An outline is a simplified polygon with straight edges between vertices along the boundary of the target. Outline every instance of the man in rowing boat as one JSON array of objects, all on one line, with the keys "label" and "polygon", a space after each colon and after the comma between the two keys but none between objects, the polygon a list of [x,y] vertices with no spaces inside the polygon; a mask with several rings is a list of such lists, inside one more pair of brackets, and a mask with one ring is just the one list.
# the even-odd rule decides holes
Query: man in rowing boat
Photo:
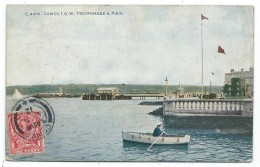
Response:
[{"label": "man in rowing boat", "polygon": [[158,136],[163,135],[161,136],[165,136],[168,134],[160,129],[161,125],[161,123],[159,123],[158,125],[157,123],[157,127],[156,127],[153,132],[153,136],[156,136],[154,137]]}]

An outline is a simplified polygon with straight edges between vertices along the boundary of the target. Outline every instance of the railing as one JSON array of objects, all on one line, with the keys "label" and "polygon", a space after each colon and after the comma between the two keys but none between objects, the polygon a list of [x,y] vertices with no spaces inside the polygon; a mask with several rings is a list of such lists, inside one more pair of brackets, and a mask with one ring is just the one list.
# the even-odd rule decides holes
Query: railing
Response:
[{"label": "railing", "polygon": [[164,97],[165,95],[166,94],[158,93],[124,93],[124,96],[139,97]]},{"label": "railing", "polygon": [[[250,98],[250,100],[232,99],[209,99],[205,100],[195,99],[176,99],[172,100],[164,100],[163,106],[164,110],[164,115],[172,115],[178,113],[185,113],[190,114],[188,113],[205,114],[214,114],[241,115],[244,110],[244,106],[247,105],[246,110],[251,110],[248,112],[252,112],[252,108],[253,102]],[[248,109],[248,104],[251,105]]]}]

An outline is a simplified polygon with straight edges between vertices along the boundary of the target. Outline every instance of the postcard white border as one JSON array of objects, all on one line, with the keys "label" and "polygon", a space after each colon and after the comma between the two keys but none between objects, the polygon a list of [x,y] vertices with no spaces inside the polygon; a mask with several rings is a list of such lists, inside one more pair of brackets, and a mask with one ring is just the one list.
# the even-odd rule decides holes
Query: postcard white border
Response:
[{"label": "postcard white border", "polygon": [[[126,167],[134,165],[145,167],[148,166],[161,166],[161,167],[174,165],[175,167],[182,166],[193,166],[198,167],[219,166],[223,167],[228,166],[234,166],[238,167],[243,166],[260,166],[260,158],[258,158],[260,153],[260,144],[259,132],[260,122],[259,109],[260,109],[258,101],[260,92],[259,91],[259,84],[260,84],[258,76],[260,67],[258,66],[256,62],[260,62],[259,57],[260,56],[259,47],[256,47],[259,43],[259,29],[260,31],[259,20],[260,20],[259,15],[260,6],[257,1],[251,0],[238,0],[234,1],[230,0],[207,0],[209,1],[201,0],[151,0],[147,1],[143,0],[127,0],[123,1],[117,0],[101,0],[97,1],[91,0],[66,0],[68,1],[60,0],[4,0],[0,0],[0,41],[1,39],[0,46],[0,104],[1,109],[0,116],[0,146],[1,150],[0,155],[0,161],[2,166],[7,167],[18,167],[38,166],[42,167],[46,166],[50,167],[59,166],[67,167],[74,166],[80,167],[82,166],[105,167],[103,166],[115,167],[124,165]],[[253,159],[253,163],[173,163],[117,163],[95,162],[90,162],[86,164],[85,162],[78,162],[74,163],[70,162],[52,162],[54,163],[46,162],[15,162],[5,161],[5,118],[5,52],[5,14],[5,6],[8,4],[74,4],[79,4],[77,5],[86,4],[146,4],[169,5],[167,4],[176,5],[253,5],[255,9],[255,46],[254,68],[255,72],[254,103],[254,129],[253,138],[254,142]]]}]

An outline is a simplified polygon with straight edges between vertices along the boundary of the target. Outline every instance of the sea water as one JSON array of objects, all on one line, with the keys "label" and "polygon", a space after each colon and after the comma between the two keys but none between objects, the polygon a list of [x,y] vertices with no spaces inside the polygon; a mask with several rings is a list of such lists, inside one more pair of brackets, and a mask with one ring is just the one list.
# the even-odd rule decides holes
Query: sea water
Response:
[{"label": "sea water", "polygon": [[[152,132],[157,123],[163,123],[162,117],[147,114],[161,106],[147,106],[137,105],[142,101],[138,100],[125,100],[103,101],[88,101],[77,98],[51,98],[46,100],[52,107],[55,114],[55,124],[51,132],[44,138],[45,148],[45,152],[40,154],[18,155],[9,155],[8,137],[6,134],[6,155],[8,159],[23,161],[141,161],[198,162],[252,162],[252,157],[253,146],[252,137],[252,133],[231,133],[223,132],[219,129],[182,129],[166,128],[166,132],[173,134],[187,134],[191,135],[190,143],[186,145],[159,146],[155,145],[147,152],[149,145],[134,143],[123,142],[122,137],[122,131]],[[13,100],[7,99],[6,112],[10,112],[17,101]]]}]

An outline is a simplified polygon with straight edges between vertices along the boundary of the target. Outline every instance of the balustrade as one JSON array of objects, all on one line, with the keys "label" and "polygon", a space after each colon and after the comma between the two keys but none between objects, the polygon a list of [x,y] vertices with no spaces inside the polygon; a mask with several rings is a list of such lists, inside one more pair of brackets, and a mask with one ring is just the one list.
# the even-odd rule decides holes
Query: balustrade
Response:
[{"label": "balustrade", "polygon": [[232,99],[224,100],[214,100],[210,99],[204,100],[195,100],[177,99],[179,100],[166,101],[168,102],[163,104],[168,106],[166,108],[164,105],[165,112],[167,109],[167,112],[180,112],[184,113],[188,111],[188,113],[197,112],[203,113],[205,112],[209,113],[213,112],[211,113],[234,112],[238,112],[242,111],[243,107],[240,100],[230,100]]}]

